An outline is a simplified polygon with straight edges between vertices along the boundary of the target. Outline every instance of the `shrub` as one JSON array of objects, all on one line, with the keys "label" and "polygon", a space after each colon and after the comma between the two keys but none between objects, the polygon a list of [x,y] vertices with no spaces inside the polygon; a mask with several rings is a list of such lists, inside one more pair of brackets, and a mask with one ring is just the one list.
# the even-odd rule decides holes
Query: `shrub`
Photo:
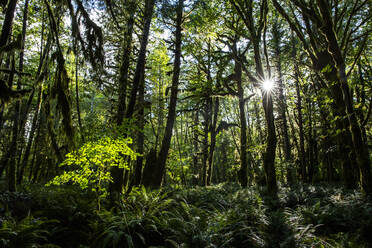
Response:
[{"label": "shrub", "polygon": [[67,183],[79,185],[83,190],[88,189],[96,193],[98,199],[107,196],[107,192],[106,185],[113,180],[110,174],[110,167],[115,166],[129,170],[126,158],[130,156],[131,160],[135,160],[138,154],[133,151],[128,145],[133,141],[129,138],[124,139],[120,138],[113,139],[109,137],[105,137],[95,141],[89,142],[84,145],[78,150],[67,154],[65,161],[60,164],[60,167],[66,168],[62,175],[56,177],[46,184],[47,186],[54,185],[69,184]]}]

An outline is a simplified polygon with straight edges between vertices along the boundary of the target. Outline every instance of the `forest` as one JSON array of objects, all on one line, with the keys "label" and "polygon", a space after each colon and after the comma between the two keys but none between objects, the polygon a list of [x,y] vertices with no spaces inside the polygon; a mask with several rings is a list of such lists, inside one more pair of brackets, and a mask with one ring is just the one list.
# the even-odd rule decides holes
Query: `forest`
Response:
[{"label": "forest", "polygon": [[369,0],[0,0],[0,212],[0,247],[57,247],[194,248],[270,247],[372,248],[372,4]]}]

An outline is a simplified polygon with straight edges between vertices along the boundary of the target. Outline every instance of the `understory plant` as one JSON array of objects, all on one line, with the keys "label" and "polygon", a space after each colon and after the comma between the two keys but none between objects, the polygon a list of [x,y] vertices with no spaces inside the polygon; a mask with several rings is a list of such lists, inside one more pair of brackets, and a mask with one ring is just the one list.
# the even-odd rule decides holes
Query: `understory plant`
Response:
[{"label": "understory plant", "polygon": [[110,168],[116,166],[125,169],[129,169],[127,161],[129,157],[132,160],[136,160],[138,154],[133,151],[129,146],[132,142],[132,138],[116,138],[104,137],[98,140],[86,143],[81,148],[66,155],[66,158],[59,166],[65,170],[61,175],[57,176],[47,183],[47,186],[53,185],[70,184],[78,185],[82,190],[90,190],[96,194],[98,201],[98,205],[100,208],[100,199],[107,196],[107,184],[113,180],[110,173]]},{"label": "understory plant", "polygon": [[260,187],[253,187],[242,189],[238,184],[220,184],[208,187],[164,187],[159,190],[150,190],[143,187],[135,188],[118,203],[118,207],[114,210],[102,203],[102,209],[97,211],[94,200],[94,194],[74,185],[48,187],[31,194],[30,199],[34,207],[29,210],[29,215],[25,218],[17,218],[10,213],[1,219],[0,232],[0,246],[11,247],[116,247],[171,247],[216,248],[251,247],[255,248],[278,247],[319,247],[330,248],[353,247],[364,248],[371,247],[372,242],[369,234],[372,226],[372,201],[358,192],[327,185],[304,185],[291,188],[279,187],[279,196],[275,205]]}]

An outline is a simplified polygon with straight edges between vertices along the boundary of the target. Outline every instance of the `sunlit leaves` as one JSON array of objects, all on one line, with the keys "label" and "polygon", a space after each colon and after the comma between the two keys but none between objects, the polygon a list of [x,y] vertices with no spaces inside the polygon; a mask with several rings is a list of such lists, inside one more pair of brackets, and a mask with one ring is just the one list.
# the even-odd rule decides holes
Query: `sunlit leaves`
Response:
[{"label": "sunlit leaves", "polygon": [[113,139],[109,137],[104,137],[97,141],[89,142],[84,145],[78,150],[67,154],[65,161],[59,165],[67,170],[61,175],[56,177],[46,185],[58,185],[70,183],[78,185],[83,189],[89,189],[97,193],[101,196],[106,195],[105,185],[112,180],[109,169],[113,166],[117,166],[121,168],[128,169],[127,157],[134,161],[138,155],[128,145],[132,144],[132,139],[128,138],[124,139],[120,138]]}]

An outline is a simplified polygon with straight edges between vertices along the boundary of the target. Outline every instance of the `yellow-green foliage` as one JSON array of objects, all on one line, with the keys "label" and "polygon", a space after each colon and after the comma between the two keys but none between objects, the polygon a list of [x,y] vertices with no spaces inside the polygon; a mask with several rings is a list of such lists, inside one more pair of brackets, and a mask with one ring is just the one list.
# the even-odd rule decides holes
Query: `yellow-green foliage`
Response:
[{"label": "yellow-green foliage", "polygon": [[128,156],[131,160],[135,160],[138,154],[133,151],[128,145],[132,143],[132,139],[128,138],[125,139],[119,138],[114,139],[109,137],[104,137],[97,141],[89,142],[84,145],[78,150],[67,154],[65,161],[60,164],[60,167],[65,167],[66,171],[61,175],[56,177],[49,182],[46,186],[70,183],[78,185],[83,189],[89,188],[91,190],[98,193],[99,196],[105,196],[107,192],[104,186],[113,179],[110,174],[110,167],[117,166],[121,168],[128,169],[127,160]]}]

